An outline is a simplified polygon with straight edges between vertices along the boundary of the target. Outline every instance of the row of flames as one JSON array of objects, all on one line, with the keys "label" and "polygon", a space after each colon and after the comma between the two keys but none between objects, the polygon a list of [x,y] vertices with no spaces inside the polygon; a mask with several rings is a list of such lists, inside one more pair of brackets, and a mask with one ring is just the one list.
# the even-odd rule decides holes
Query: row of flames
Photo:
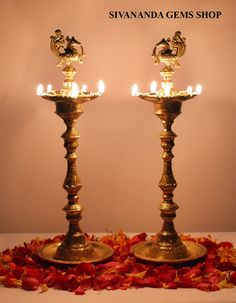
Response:
[{"label": "row of flames", "polygon": [[[196,85],[195,91],[194,92],[192,86],[188,86],[186,92],[190,95],[195,94],[200,95],[202,91],[202,87],[200,84]],[[170,96],[171,86],[172,88],[172,83],[168,82],[164,83],[163,82],[161,83],[163,90],[164,88],[164,95],[165,97],[169,97]],[[157,90],[158,86],[156,81],[154,80],[153,80],[150,85],[150,91],[151,93],[155,93],[159,92]],[[138,86],[137,84],[133,84],[131,91],[131,95],[134,96],[138,96],[139,94]]]},{"label": "row of flames", "polygon": [[[80,89],[77,83],[73,82],[72,84],[70,97],[75,98],[79,95],[80,92],[85,93],[87,92],[87,85],[83,84]],[[196,85],[195,91],[194,92],[192,86],[188,86],[186,92],[191,95],[192,94],[197,94],[197,95],[201,94],[202,90],[202,87],[200,84]],[[164,90],[164,96],[166,97],[170,97],[171,83],[165,83]],[[104,83],[101,79],[98,83],[98,93],[103,94],[105,90],[105,85]],[[151,82],[150,87],[150,92],[153,93],[157,93],[157,90],[158,86],[156,81],[155,80]],[[137,84],[133,84],[131,91],[131,95],[134,96],[138,96],[139,93]],[[41,95],[44,94],[44,88],[42,84],[39,84],[37,88],[37,95]],[[53,90],[51,83],[47,85],[46,93],[50,93],[54,91]]]},{"label": "row of flames", "polygon": [[[83,84],[80,89],[77,83],[75,82],[73,82],[71,88],[70,97],[75,98],[77,98],[80,93],[86,93],[88,92],[86,84]],[[47,88],[45,93],[44,88],[42,84],[39,84],[37,87],[37,95],[44,95],[42,94],[47,93],[49,94],[54,92],[53,88],[51,84],[49,84],[48,83]],[[99,94],[103,94],[105,90],[105,85],[103,81],[101,79],[98,83],[98,92]]]}]

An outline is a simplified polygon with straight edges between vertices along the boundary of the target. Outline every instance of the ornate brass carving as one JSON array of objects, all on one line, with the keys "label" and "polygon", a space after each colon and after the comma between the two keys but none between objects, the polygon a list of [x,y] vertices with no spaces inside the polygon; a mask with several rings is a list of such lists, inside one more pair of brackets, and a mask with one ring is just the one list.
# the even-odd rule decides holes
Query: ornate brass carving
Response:
[{"label": "ornate brass carving", "polygon": [[[163,161],[163,171],[159,186],[163,193],[163,199],[160,205],[161,215],[163,222],[162,230],[158,235],[157,240],[153,242],[144,242],[134,248],[134,254],[139,258],[146,260],[161,262],[183,262],[201,257],[206,253],[206,248],[197,245],[193,242],[189,243],[183,243],[175,229],[173,221],[176,216],[176,211],[179,207],[173,200],[173,192],[177,185],[172,169],[172,160],[174,156],[172,152],[176,135],[172,130],[172,125],[176,117],[181,113],[182,101],[188,100],[196,96],[196,93],[189,93],[186,91],[175,91],[172,79],[174,72],[171,66],[176,67],[180,66],[177,60],[184,54],[186,46],[185,43],[185,38],[181,38],[181,34],[178,30],[172,39],[163,39],[154,47],[153,55],[156,64],[162,62],[167,65],[159,72],[163,78],[159,92],[137,93],[139,97],[154,104],[154,112],[160,119],[163,125],[163,130],[160,134],[161,144],[163,151],[162,155]],[[162,49],[156,54],[157,47]],[[192,248],[188,251],[187,246]]]},{"label": "ornate brass carving", "polygon": [[74,265],[72,264],[77,264],[80,262],[100,262],[111,257],[112,253],[113,253],[110,247],[99,242],[91,241],[89,243],[93,248],[94,254],[89,256],[85,254],[84,254],[80,252],[84,252],[81,250],[75,252],[77,253],[81,253],[81,255],[79,257],[79,262],[77,258],[77,260],[65,260],[57,259],[54,257],[58,248],[60,244],[61,243],[55,243],[46,245],[43,247],[38,251],[38,255],[43,259],[54,263],[63,264],[69,264]]},{"label": "ornate brass carving", "polygon": [[63,260],[80,260],[82,256],[93,256],[93,247],[87,243],[86,238],[79,225],[82,216],[81,215],[82,208],[78,202],[78,193],[82,186],[81,182],[80,182],[76,167],[76,161],[77,157],[76,150],[78,146],[79,133],[75,129],[75,125],[79,117],[83,112],[82,105],[76,104],[71,100],[68,102],[56,102],[56,114],[62,118],[66,124],[67,130],[62,136],[67,153],[65,157],[67,161],[67,172],[63,187],[67,191],[68,204],[64,207],[64,211],[66,211],[66,217],[69,222],[69,230],[64,240],[58,248],[56,252],[55,258]]},{"label": "ornate brass carving", "polygon": [[[57,66],[61,67],[66,64],[62,71],[65,76],[65,80],[62,89],[59,91],[52,90],[47,93],[43,93],[41,96],[46,99],[55,102],[56,108],[56,114],[63,119],[67,129],[62,136],[64,140],[64,146],[67,152],[65,157],[67,161],[67,172],[63,186],[67,193],[68,204],[63,208],[66,213],[66,218],[69,222],[69,229],[64,240],[60,245],[51,244],[51,246],[39,251],[39,255],[44,259],[55,262],[71,264],[82,262],[97,262],[105,259],[111,256],[113,252],[110,247],[101,243],[91,242],[87,241],[85,233],[81,229],[79,223],[82,217],[82,208],[78,200],[79,198],[78,193],[82,186],[77,172],[76,163],[77,156],[76,152],[78,145],[79,134],[76,129],[76,124],[78,119],[83,112],[83,103],[94,99],[100,96],[99,92],[94,93],[88,92],[78,91],[74,94],[73,89],[73,85],[78,85],[72,81],[76,72],[75,68],[70,63],[75,62],[82,63],[82,59],[84,52],[82,45],[73,36],[72,38],[66,37],[67,43],[65,47],[65,40],[60,30],[55,30],[55,36],[51,36],[51,48],[53,52],[60,60]],[[76,50],[76,46],[80,46],[80,52]]]},{"label": "ornate brass carving", "polygon": [[185,258],[188,254],[186,248],[180,239],[174,227],[173,221],[176,215],[175,212],[178,208],[177,204],[173,200],[173,192],[177,185],[172,170],[172,159],[174,156],[172,153],[172,149],[174,146],[174,141],[176,134],[172,131],[171,127],[174,120],[181,112],[181,102],[173,102],[168,103],[164,102],[162,103],[158,103],[154,105],[155,110],[155,114],[160,118],[163,125],[164,129],[160,134],[161,144],[163,151],[162,157],[164,162],[163,173],[159,185],[163,193],[163,200],[160,206],[161,216],[164,221],[163,226],[158,238],[157,243],[151,247],[151,255],[161,254],[173,259],[178,258]]},{"label": "ornate brass carving", "polygon": [[[50,44],[52,52],[59,58],[59,63],[58,61],[57,66],[61,67],[63,64],[70,65],[72,61],[73,62],[83,63],[84,51],[82,44],[78,41],[72,36],[70,39],[68,35],[65,39],[61,32],[58,28],[55,32],[55,36],[51,36],[51,42]],[[79,47],[79,51],[78,52],[77,47]]]},{"label": "ornate brass carving", "polygon": [[[170,38],[166,39],[164,38],[159,42],[156,44],[153,50],[152,57],[154,58],[154,62],[155,64],[159,64],[161,62],[165,63],[168,66],[172,65],[175,67],[180,67],[180,65],[177,59],[181,58],[184,55],[186,47],[185,42],[186,38],[182,37],[181,38],[181,33],[180,31],[176,31],[172,40]],[[159,52],[157,53],[157,48],[160,48]]]}]

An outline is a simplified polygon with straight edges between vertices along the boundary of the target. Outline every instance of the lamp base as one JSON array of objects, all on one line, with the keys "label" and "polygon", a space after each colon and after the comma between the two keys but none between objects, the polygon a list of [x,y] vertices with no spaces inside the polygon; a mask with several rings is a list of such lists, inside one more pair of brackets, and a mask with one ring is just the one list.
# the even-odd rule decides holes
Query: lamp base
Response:
[{"label": "lamp base", "polygon": [[91,254],[86,253],[85,255],[81,254],[79,259],[77,260],[68,260],[60,259],[56,257],[56,253],[58,248],[61,244],[61,242],[53,243],[48,244],[44,246],[37,251],[38,256],[42,259],[46,261],[47,261],[60,264],[72,264],[87,263],[91,263],[100,262],[105,260],[111,257],[113,253],[113,251],[111,247],[105,244],[99,242],[93,241],[88,241],[88,244],[93,248]]},{"label": "lamp base", "polygon": [[154,241],[145,241],[133,246],[132,250],[136,258],[146,261],[161,263],[183,263],[196,260],[205,256],[207,252],[206,248],[202,245],[198,243],[191,241],[182,241],[185,246],[187,250],[187,254],[185,257],[181,258],[168,258],[168,257],[167,253],[163,254],[160,252],[155,255],[154,256],[152,247],[154,243]]}]

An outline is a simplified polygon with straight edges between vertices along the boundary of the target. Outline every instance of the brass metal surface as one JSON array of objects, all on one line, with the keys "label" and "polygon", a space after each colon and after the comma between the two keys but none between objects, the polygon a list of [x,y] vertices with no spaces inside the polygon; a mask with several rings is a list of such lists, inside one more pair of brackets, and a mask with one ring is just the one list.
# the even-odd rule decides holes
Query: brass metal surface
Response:
[{"label": "brass metal surface", "polygon": [[[163,149],[162,157],[163,161],[163,170],[159,186],[163,193],[163,198],[160,205],[161,215],[163,222],[162,230],[160,231],[156,240],[152,242],[147,242],[138,246],[134,249],[135,256],[142,259],[147,260],[147,257],[153,261],[160,262],[181,262],[189,259],[200,257],[207,252],[204,248],[194,243],[186,243],[181,240],[175,229],[173,221],[175,219],[178,206],[173,200],[173,192],[177,185],[172,169],[172,159],[174,156],[172,152],[174,145],[174,140],[176,136],[172,129],[172,125],[175,119],[181,112],[182,102],[193,98],[198,94],[185,91],[176,91],[173,84],[172,79],[174,72],[171,65],[175,68],[180,66],[177,60],[184,54],[186,47],[185,42],[185,38],[181,38],[181,34],[178,30],[172,39],[163,39],[154,47],[153,55],[156,64],[161,62],[166,64],[160,73],[163,78],[159,92],[136,93],[140,98],[153,103],[155,115],[160,119],[164,130],[160,133],[161,145]],[[156,54],[158,46],[161,50]]]},{"label": "brass metal surface", "polygon": [[83,63],[83,58],[85,54],[84,51],[82,44],[78,41],[72,36],[70,39],[68,35],[65,39],[60,29],[56,29],[54,37],[53,35],[50,37],[51,41],[50,43],[51,51],[58,57],[59,61],[56,65],[60,67],[64,65],[64,64],[69,65],[73,62],[77,62],[81,64]]},{"label": "brass metal surface", "polygon": [[81,254],[81,256],[75,260],[63,260],[59,259],[56,257],[57,251],[61,244],[62,243],[53,243],[46,245],[38,250],[38,254],[43,260],[55,263],[62,264],[72,264],[70,265],[76,264],[83,263],[81,262],[88,263],[93,262],[93,263],[97,262],[101,262],[109,258],[113,255],[113,251],[112,248],[102,243],[93,241],[89,241],[89,245],[92,247],[93,253],[92,255],[88,255],[84,254],[82,250],[76,250],[77,252]]},{"label": "brass metal surface", "polygon": [[154,241],[147,241],[139,243],[132,248],[134,253],[136,257],[146,261],[164,263],[183,263],[188,262],[204,257],[207,252],[206,248],[202,245],[198,243],[196,243],[192,241],[183,241],[183,245],[185,246],[188,253],[187,255],[181,258],[175,258],[171,259],[170,256],[165,257],[163,254],[152,254],[153,242]]},{"label": "brass metal surface", "polygon": [[[165,63],[168,66],[172,65],[175,67],[180,67],[180,65],[178,61],[184,54],[186,49],[186,45],[185,42],[186,38],[182,37],[181,38],[181,33],[180,31],[176,31],[172,39],[168,38],[168,39],[163,38],[160,42],[156,43],[156,44],[153,50],[152,57],[154,58],[154,62],[155,64],[159,64],[161,62]],[[157,52],[158,48],[160,50]]]},{"label": "brass metal surface", "polygon": [[[60,30],[56,30],[55,35],[51,37],[51,48],[53,52],[60,60],[57,66],[61,67],[65,66],[62,71],[65,76],[65,80],[62,89],[58,91],[52,90],[46,93],[40,95],[45,99],[55,102],[57,115],[62,118],[66,126],[66,130],[61,137],[64,139],[64,147],[66,148],[67,172],[63,186],[67,194],[68,203],[63,209],[66,213],[66,218],[69,222],[69,229],[63,242],[57,245],[52,244],[44,248],[39,252],[39,256],[50,261],[68,264],[77,263],[86,260],[86,262],[96,262],[110,257],[112,249],[103,243],[95,244],[86,240],[85,234],[81,229],[79,223],[82,217],[82,207],[79,202],[79,198],[78,193],[82,186],[77,172],[76,163],[77,156],[76,152],[78,145],[79,134],[75,127],[78,119],[83,112],[83,103],[90,101],[100,96],[99,92],[94,93],[88,92],[78,91],[74,95],[73,88],[74,83],[73,78],[76,73],[75,68],[70,64],[73,62],[82,63],[82,59],[84,52],[82,45],[74,37],[65,39]],[[75,48],[80,47],[80,52]]]}]

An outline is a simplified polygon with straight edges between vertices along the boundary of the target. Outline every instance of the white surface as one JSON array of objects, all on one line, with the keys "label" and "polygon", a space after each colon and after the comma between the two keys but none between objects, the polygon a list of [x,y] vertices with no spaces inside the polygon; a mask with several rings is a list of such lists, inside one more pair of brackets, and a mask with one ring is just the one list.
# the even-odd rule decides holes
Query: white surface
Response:
[{"label": "white surface", "polygon": [[[110,291],[87,291],[85,295],[81,296],[77,296],[70,292],[51,289],[44,293],[24,291],[20,289],[10,289],[0,286],[0,295],[1,303],[22,303],[28,302],[33,303],[44,302],[57,303],[64,302],[97,303],[123,303],[121,302],[130,303],[130,302],[141,303],[147,302],[164,303],[236,303],[236,287],[232,289],[223,289],[219,291],[209,293],[193,289],[176,289],[178,290],[145,288],[128,290],[124,291],[120,290]],[[26,242],[38,236],[41,237],[49,237],[54,234],[0,234],[0,251],[8,247],[12,247],[21,243]],[[220,241],[228,241],[236,243],[236,232],[228,232],[226,233],[211,233],[213,237]],[[206,236],[210,233],[193,234],[195,236]]]}]

